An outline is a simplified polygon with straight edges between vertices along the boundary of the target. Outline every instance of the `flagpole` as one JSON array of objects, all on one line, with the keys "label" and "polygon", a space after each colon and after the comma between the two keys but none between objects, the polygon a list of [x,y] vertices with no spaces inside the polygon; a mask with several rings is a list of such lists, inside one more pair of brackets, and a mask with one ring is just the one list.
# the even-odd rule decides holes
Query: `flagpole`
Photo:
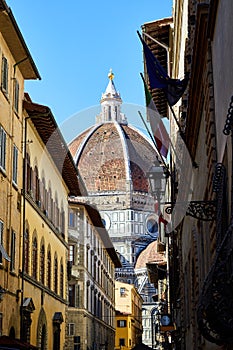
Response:
[{"label": "flagpole", "polygon": [[166,169],[166,175],[170,176],[171,175],[168,169],[168,167],[164,160],[162,155],[161,154],[161,153],[158,148],[152,135],[140,111],[138,111],[138,113],[141,118],[141,120],[142,120],[145,127],[153,143],[156,148],[156,149],[159,154],[161,161],[158,160],[158,157],[157,159],[158,161],[163,163],[163,165]]},{"label": "flagpole", "polygon": [[[193,167],[197,168],[198,166],[191,154],[190,151],[187,146],[185,138],[184,133],[182,130],[178,120],[172,107],[167,98],[168,105],[170,109],[172,115],[175,121],[178,128],[178,130],[183,141],[187,149],[192,162]],[[141,34],[143,34],[162,47],[166,50],[167,54],[167,72],[169,76],[170,69],[169,60],[170,60],[169,53],[169,47],[155,39],[148,34],[144,32]],[[141,41],[143,40],[138,30],[137,33]],[[140,74],[145,84],[145,80],[141,72]]]},{"label": "flagpole", "polygon": [[171,105],[168,102],[168,105],[171,111],[174,118],[177,122],[177,124],[179,131],[181,137],[186,147],[186,149],[187,149],[192,162],[193,167],[198,168],[198,166],[194,159],[193,158],[188,147],[187,146],[185,138],[185,135],[180,126],[178,123],[175,113]]}]

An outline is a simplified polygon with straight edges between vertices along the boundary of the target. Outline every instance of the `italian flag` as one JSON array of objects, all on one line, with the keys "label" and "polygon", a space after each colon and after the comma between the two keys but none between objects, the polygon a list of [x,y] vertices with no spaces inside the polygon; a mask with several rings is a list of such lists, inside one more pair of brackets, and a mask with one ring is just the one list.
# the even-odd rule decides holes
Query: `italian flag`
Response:
[{"label": "italian flag", "polygon": [[170,141],[170,139],[161,117],[154,102],[150,93],[144,81],[145,91],[146,100],[147,114],[147,118],[150,124],[151,129],[159,152],[162,156],[166,158],[167,157]]}]

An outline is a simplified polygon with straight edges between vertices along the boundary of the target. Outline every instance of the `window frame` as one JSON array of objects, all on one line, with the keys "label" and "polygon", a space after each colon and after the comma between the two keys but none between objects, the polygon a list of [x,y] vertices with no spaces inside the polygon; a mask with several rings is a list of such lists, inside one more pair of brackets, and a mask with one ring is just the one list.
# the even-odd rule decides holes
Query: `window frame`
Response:
[{"label": "window frame", "polygon": [[7,58],[3,55],[2,58],[1,76],[1,89],[2,89],[4,93],[8,94],[8,73],[9,67]]},{"label": "window frame", "polygon": [[6,169],[6,132],[2,126],[0,126],[0,169],[4,171],[5,173]]},{"label": "window frame", "polygon": [[14,84],[14,108],[17,113],[18,113],[19,109],[19,83],[17,79],[15,77]]},{"label": "window frame", "polygon": [[13,185],[14,183],[17,187],[18,171],[18,149],[14,143],[13,148],[13,156],[12,173],[12,177]]},{"label": "window frame", "polygon": [[36,279],[37,279],[37,268],[38,252],[38,244],[37,239],[35,236],[32,242],[32,277]]},{"label": "window frame", "polygon": [[68,336],[74,336],[75,334],[75,323],[68,323]]},{"label": "window frame", "polygon": [[123,328],[127,327],[127,320],[117,320],[117,327],[119,328]]},{"label": "window frame", "polygon": [[45,248],[44,244],[41,244],[40,253],[40,282],[43,284],[45,284]]},{"label": "window frame", "polygon": [[47,255],[47,286],[50,290],[51,288],[51,274],[52,276],[51,271],[52,263],[51,254],[50,250],[48,250]]},{"label": "window frame", "polygon": [[11,273],[13,271],[15,271],[15,267],[16,251],[16,234],[14,230],[12,230],[11,233],[11,254],[10,269]]}]

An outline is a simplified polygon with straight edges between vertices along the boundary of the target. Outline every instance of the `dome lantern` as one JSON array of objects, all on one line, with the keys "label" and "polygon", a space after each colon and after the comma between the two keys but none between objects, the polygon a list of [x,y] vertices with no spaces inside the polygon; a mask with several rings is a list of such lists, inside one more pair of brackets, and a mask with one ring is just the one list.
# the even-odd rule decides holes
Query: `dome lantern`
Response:
[{"label": "dome lantern", "polygon": [[96,122],[99,123],[114,121],[118,122],[119,123],[127,124],[127,121],[125,116],[121,111],[122,100],[119,92],[116,91],[115,85],[113,81],[114,77],[114,72],[113,74],[112,69],[111,68],[108,74],[109,82],[107,86],[106,90],[102,95],[100,103],[101,103],[101,113],[96,118]]}]

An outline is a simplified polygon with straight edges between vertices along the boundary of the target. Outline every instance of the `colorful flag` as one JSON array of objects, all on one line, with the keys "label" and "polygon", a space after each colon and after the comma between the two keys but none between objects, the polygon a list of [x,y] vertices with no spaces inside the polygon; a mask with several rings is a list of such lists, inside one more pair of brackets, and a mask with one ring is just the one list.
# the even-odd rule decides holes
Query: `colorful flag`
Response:
[{"label": "colorful flag", "polygon": [[144,85],[146,101],[147,111],[147,118],[150,124],[153,135],[158,149],[161,155],[165,157],[166,158],[167,156],[170,143],[170,139],[161,117],[154,102],[145,82],[143,78]]},{"label": "colorful flag", "polygon": [[156,88],[163,89],[168,102],[171,107],[176,104],[183,94],[187,86],[188,80],[188,76],[181,80],[179,79],[173,79],[169,77],[165,69],[161,65],[150,49],[142,38],[139,32],[137,32],[142,43],[145,57],[145,61],[147,69],[147,72],[150,84],[150,89]]}]

